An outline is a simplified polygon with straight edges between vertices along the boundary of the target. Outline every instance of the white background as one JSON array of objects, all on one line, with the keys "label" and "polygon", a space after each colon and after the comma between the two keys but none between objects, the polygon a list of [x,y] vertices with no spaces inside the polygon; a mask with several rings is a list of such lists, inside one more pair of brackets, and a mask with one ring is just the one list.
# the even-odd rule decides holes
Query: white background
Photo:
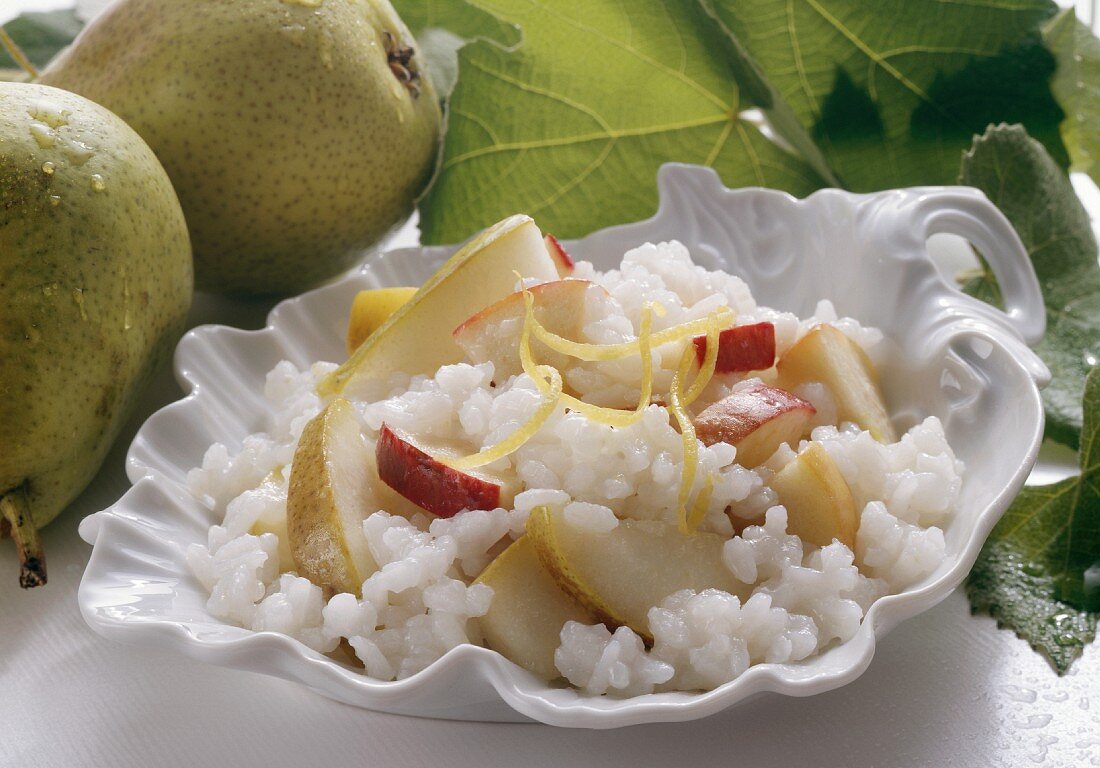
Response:
[{"label": "white background", "polygon": [[[565,731],[537,725],[511,725],[432,721],[373,713],[331,702],[294,684],[252,674],[214,668],[171,654],[136,650],[101,639],[86,627],[76,606],[76,590],[90,551],[75,533],[79,519],[114,502],[128,486],[123,471],[124,450],[137,427],[152,410],[180,396],[174,380],[167,371],[153,387],[90,489],[42,534],[50,565],[50,585],[27,593],[14,589],[18,569],[5,541],[0,556],[0,767],[287,766],[321,768],[341,766],[478,766],[675,765],[809,766],[1100,766],[1100,646],[1091,646],[1066,677],[1060,678],[1021,641],[986,617],[970,617],[966,597],[958,591],[936,608],[900,626],[880,645],[870,669],[855,684],[807,699],[763,697],[708,719],[684,724],[641,726],[609,732]],[[191,323],[218,322],[251,328],[260,327],[270,304],[198,298]],[[22,10],[69,7],[73,0],[0,0],[0,23]],[[1094,203],[1097,190],[1083,181],[1083,197]],[[416,239],[411,226],[398,236],[405,243]],[[1073,458],[1062,453],[1052,457],[1063,466]],[[1052,466],[1043,481],[1063,473]]]}]

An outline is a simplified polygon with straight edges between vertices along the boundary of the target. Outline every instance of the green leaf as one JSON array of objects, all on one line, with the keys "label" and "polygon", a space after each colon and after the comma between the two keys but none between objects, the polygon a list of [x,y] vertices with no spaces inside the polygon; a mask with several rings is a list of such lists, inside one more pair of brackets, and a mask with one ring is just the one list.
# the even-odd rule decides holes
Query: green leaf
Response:
[{"label": "green leaf", "polygon": [[977,269],[960,274],[957,278],[963,291],[1000,309],[1004,309],[1003,297],[995,277],[991,269],[979,253],[978,257],[980,264]]},{"label": "green leaf", "polygon": [[520,40],[520,31],[516,25],[508,23],[465,0],[393,0],[392,4],[406,25],[416,34],[417,30],[428,28],[445,29],[464,40],[487,39],[507,47],[515,46]]},{"label": "green leaf", "polygon": [[1038,29],[1057,8],[1050,0],[982,0],[978,2],[915,2],[911,0],[881,0],[871,3],[854,0],[707,0],[713,11],[761,67],[763,73],[818,142],[836,173],[853,190],[869,190],[920,184],[950,183],[956,177],[959,158],[974,134],[993,122],[1023,122],[1063,166],[1068,160],[1058,132],[1063,113],[1051,94],[1050,81],[1056,60],[1042,45]]},{"label": "green leaf", "polygon": [[562,237],[580,236],[598,228],[651,215],[656,205],[655,171],[667,160],[710,164],[730,186],[761,184],[805,195],[823,182],[807,162],[768,139],[757,125],[739,116],[745,104],[734,78],[740,64],[731,53],[728,39],[696,3],[653,0],[562,0],[552,3],[532,3],[525,0],[477,0],[477,6],[523,29],[523,42],[513,51],[480,39],[459,51],[460,79],[451,97],[448,130],[439,176],[420,207],[423,240],[433,243],[457,241],[518,210],[536,216],[543,227]]},{"label": "green leaf", "polygon": [[1009,627],[1049,659],[1061,675],[1095,637],[1100,601],[1100,372],[1094,369],[1087,379],[1084,394],[1085,421],[1080,450],[1081,475],[1050,485],[1025,488],[992,532],[970,576],[967,588],[974,611],[990,612],[1001,626]]},{"label": "green leaf", "polygon": [[477,39],[491,40],[505,47],[516,46],[520,40],[519,29],[472,5],[466,0],[393,0],[393,7],[413,33],[424,57],[436,91],[441,99],[447,99],[458,79],[458,51],[469,41]]},{"label": "green leaf", "polygon": [[[1047,310],[1047,334],[1036,350],[1053,373],[1052,383],[1043,391],[1048,437],[1076,448],[1082,423],[1081,399],[1085,378],[1100,356],[1100,267],[1097,260],[1098,247],[1087,215],[1067,177],[1043,149],[1019,126],[992,127],[974,141],[972,149],[964,156],[959,182],[982,189],[1011,221],[1028,250],[1041,285]],[[980,296],[996,290],[991,273],[968,286],[971,292]]]},{"label": "green leaf", "polygon": [[1070,155],[1073,170],[1088,173],[1095,181],[1100,182],[1100,41],[1084,24],[1077,20],[1073,9],[1068,9],[1057,16],[1043,29],[1044,39],[1057,58],[1058,67],[1052,86],[1055,97],[1067,115],[1061,126],[1062,136]]},{"label": "green leaf", "polygon": [[797,116],[764,75],[759,66],[732,32],[725,25],[715,9],[713,0],[699,0],[703,9],[724,34],[731,68],[734,77],[740,87],[745,106],[754,106],[761,109],[772,127],[814,170],[829,186],[840,186],[840,182],[831,169],[820,149],[799,121]]},{"label": "green leaf", "polygon": [[[83,23],[76,17],[74,9],[57,11],[28,13],[23,14],[4,25],[5,29],[34,65],[40,68],[45,66],[55,54],[72,42],[83,27]],[[18,66],[0,46],[0,69],[12,69]]]}]

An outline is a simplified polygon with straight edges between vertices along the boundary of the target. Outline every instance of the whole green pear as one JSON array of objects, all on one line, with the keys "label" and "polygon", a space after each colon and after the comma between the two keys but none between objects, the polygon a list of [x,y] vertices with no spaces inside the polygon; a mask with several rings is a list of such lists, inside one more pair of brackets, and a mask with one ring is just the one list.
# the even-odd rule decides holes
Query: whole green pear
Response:
[{"label": "whole green pear", "polygon": [[36,533],[70,503],[95,474],[137,397],[158,364],[168,357],[183,328],[193,291],[190,247],[184,216],[168,177],[150,148],[118,116],[78,95],[36,84],[0,82],[0,533],[13,536],[22,559],[21,584],[26,587],[45,583],[45,564]]},{"label": "whole green pear", "polygon": [[232,294],[283,294],[301,291],[343,271],[362,258],[362,252],[408,215],[432,172],[439,138],[440,110],[413,38],[387,0],[119,0],[98,18],[42,74],[38,81],[77,92],[115,111],[147,141],[166,168],[183,206],[194,249],[197,287]]}]

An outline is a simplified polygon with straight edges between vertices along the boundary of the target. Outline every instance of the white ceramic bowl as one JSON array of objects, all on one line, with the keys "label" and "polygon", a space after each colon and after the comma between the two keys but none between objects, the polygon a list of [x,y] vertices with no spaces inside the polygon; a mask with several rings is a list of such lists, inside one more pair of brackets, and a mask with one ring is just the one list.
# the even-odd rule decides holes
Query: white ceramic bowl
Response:
[{"label": "white ceramic bowl", "polygon": [[[626,699],[584,697],[572,689],[552,688],[488,649],[459,646],[425,671],[399,682],[379,682],[279,634],[238,629],[213,618],[205,611],[206,592],[187,570],[183,555],[189,543],[204,542],[215,515],[186,491],[185,477],[213,441],[233,447],[265,424],[266,406],[260,395],[264,374],[284,357],[301,366],[318,359],[341,360],[346,313],[355,292],[365,287],[420,284],[454,249],[449,247],[408,249],[375,256],[352,276],[278,305],[264,330],[249,332],[212,325],[186,334],[175,355],[179,381],[192,393],[149,418],[131,445],[127,467],[133,486],[115,505],[82,521],[80,534],[95,547],[78,593],[83,616],[97,632],[124,642],[173,649],[195,659],[298,681],[331,698],[366,708],[433,717],[504,721],[531,718],[555,725],[601,728],[703,717],[765,691],[805,697],[855,680],[870,663],[877,639],[903,620],[934,606],[964,579],[987,535],[1023,483],[1036,457],[1044,423],[1038,391],[1050,374],[1024,342],[1035,343],[1044,331],[1044,314],[1038,284],[1020,241],[1000,212],[977,191],[964,188],[923,188],[858,195],[827,189],[800,201],[780,192],[757,189],[726,190],[709,168],[669,165],[659,173],[660,209],[653,219],[600,231],[568,246],[574,254],[607,269],[635,244],[676,238],[686,244],[698,262],[743,276],[761,303],[808,316],[819,298],[830,298],[839,312],[884,330],[891,342],[882,383],[902,429],[931,413],[943,419],[949,441],[968,466],[958,511],[946,529],[947,561],[922,584],[874,603],[854,639],[798,664],[758,664],[729,684],[703,694],[661,693]],[[940,276],[925,250],[928,236],[951,231],[974,242],[993,266],[1006,298],[1007,315],[959,293]]]}]

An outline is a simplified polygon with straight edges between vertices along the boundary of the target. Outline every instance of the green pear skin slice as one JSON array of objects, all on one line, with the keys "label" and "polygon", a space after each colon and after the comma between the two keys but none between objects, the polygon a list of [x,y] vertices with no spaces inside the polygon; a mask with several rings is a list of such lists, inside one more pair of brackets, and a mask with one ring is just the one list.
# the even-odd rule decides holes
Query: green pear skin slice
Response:
[{"label": "green pear skin slice", "polygon": [[821,547],[829,545],[835,538],[854,550],[856,533],[859,525],[859,514],[850,488],[827,451],[819,443],[812,443],[771,479],[770,486],[776,491],[780,502],[787,510],[787,532],[798,536],[805,542]]},{"label": "green pear skin slice", "polygon": [[461,362],[464,352],[453,340],[451,331],[478,311],[514,292],[518,273],[523,277],[546,281],[559,279],[555,263],[548,253],[540,231],[529,216],[516,215],[491,226],[456,253],[431,276],[408,302],[394,312],[385,323],[372,334],[343,365],[322,382],[319,388],[324,395],[361,391],[370,381],[385,382],[395,371],[409,375],[434,374],[441,366]]},{"label": "green pear skin slice", "polygon": [[485,584],[494,590],[489,610],[479,621],[486,645],[542,679],[552,680],[561,676],[554,663],[554,654],[560,643],[560,632],[567,620],[590,624],[599,623],[595,616],[560,588],[553,575],[545,569],[529,536],[524,536],[511,544],[484,570],[474,583]]},{"label": "green pear skin slice", "polygon": [[332,593],[348,592],[358,595],[363,581],[378,569],[362,531],[362,520],[371,511],[370,470],[372,463],[371,451],[362,435],[354,408],[347,400],[337,399],[307,424],[300,438],[293,460],[287,498],[287,531],[295,567],[298,573]]},{"label": "green pear skin slice", "polygon": [[726,538],[707,532],[684,534],[676,526],[658,521],[622,520],[609,532],[592,532],[567,523],[563,510],[539,507],[531,511],[526,530],[542,563],[561,588],[611,628],[626,625],[651,645],[653,639],[649,629],[648,612],[670,595],[682,589],[719,589],[746,599],[752,587],[736,579],[724,564],[722,552]]},{"label": "green pear skin slice", "polygon": [[823,324],[814,328],[784,354],[777,365],[780,387],[792,391],[801,383],[818,382],[826,386],[836,401],[838,421],[850,421],[869,431],[876,440],[886,443],[896,442],[897,437],[887,411],[874,366],[862,348],[833,326]]}]

